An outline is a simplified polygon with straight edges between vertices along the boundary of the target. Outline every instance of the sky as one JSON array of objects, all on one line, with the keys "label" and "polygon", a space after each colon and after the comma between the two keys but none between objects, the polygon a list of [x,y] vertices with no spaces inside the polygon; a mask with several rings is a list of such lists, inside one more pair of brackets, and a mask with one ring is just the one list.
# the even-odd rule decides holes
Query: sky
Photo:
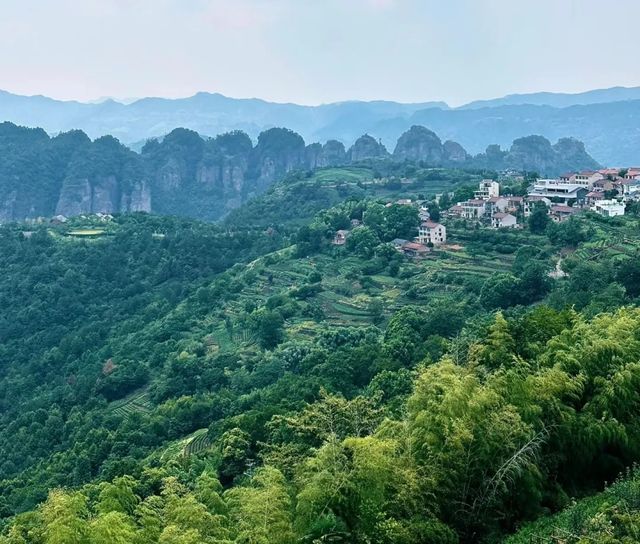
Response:
[{"label": "sky", "polygon": [[635,26],[640,19],[640,0],[1,0],[0,5],[0,89],[16,93],[86,101],[105,96],[123,98],[151,96],[182,97],[205,91],[236,97],[257,97],[272,101],[314,104],[356,99],[413,102],[443,100],[454,106],[477,99],[534,91],[579,92],[595,88],[640,85],[640,41]]}]

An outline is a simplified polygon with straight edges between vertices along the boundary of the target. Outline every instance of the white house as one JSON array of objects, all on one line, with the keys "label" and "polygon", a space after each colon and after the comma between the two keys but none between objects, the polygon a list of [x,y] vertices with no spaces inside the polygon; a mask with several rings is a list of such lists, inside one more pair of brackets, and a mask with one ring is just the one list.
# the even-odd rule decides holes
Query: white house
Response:
[{"label": "white house", "polygon": [[529,191],[529,196],[542,196],[550,199],[555,198],[561,200],[566,206],[570,203],[581,202],[589,191],[585,185],[574,183],[568,183],[546,178],[545,180],[538,180],[534,185],[533,189]]},{"label": "white house", "polygon": [[517,226],[517,220],[515,216],[508,213],[498,212],[493,215],[492,220],[492,225],[494,228],[498,228],[513,227]]},{"label": "white house", "polygon": [[607,217],[611,217],[620,216],[625,214],[625,204],[616,200],[611,199],[609,200],[603,200],[595,202],[591,210],[600,215]]},{"label": "white house", "polygon": [[485,215],[486,211],[486,204],[484,200],[480,199],[472,199],[458,204],[462,207],[462,211],[461,216],[466,219],[480,219]]},{"label": "white house", "polygon": [[428,244],[430,243],[436,246],[446,243],[446,230],[445,226],[439,223],[431,221],[425,221],[420,224],[418,235],[418,241],[422,244]]},{"label": "white house", "polygon": [[479,188],[474,194],[475,199],[486,199],[499,196],[499,192],[500,186],[498,182],[492,180],[484,179],[479,184]]}]

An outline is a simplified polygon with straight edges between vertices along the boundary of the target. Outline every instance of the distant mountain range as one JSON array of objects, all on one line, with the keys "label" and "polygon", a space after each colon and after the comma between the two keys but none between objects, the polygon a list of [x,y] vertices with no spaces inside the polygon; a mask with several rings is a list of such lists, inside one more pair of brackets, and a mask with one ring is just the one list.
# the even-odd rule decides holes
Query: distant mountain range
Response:
[{"label": "distant mountain range", "polygon": [[109,134],[138,151],[148,138],[164,136],[177,127],[186,127],[208,137],[235,130],[244,130],[254,141],[260,132],[273,127],[287,127],[297,132],[307,141],[338,140],[348,147],[363,133],[368,133],[388,146],[393,146],[400,135],[413,125],[425,125],[444,138],[458,141],[472,154],[480,153],[490,144],[508,146],[513,139],[529,134],[538,134],[552,140],[571,136],[583,141],[593,157],[602,164],[617,166],[640,163],[640,88],[617,87],[577,94],[543,93],[512,95],[492,100],[478,101],[453,109],[443,102],[406,104],[384,101],[363,102],[355,101],[314,106],[274,103],[256,99],[236,99],[217,94],[200,93],[184,99],[145,98],[126,104],[111,100],[95,103],[56,100],[41,96],[26,97],[0,91],[0,119],[30,127],[42,127],[51,135],[79,128],[92,138]]}]

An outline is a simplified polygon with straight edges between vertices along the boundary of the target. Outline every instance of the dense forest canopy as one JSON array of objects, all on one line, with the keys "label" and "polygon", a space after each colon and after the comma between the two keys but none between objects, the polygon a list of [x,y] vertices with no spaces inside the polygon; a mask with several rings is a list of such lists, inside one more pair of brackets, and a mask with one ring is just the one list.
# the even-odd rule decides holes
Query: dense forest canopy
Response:
[{"label": "dense forest canopy", "polygon": [[[420,195],[431,215],[440,212],[433,194],[441,186],[461,197],[487,172],[438,169],[389,162],[292,174],[270,191],[240,208],[221,225],[146,214],[87,215],[56,224],[8,224],[0,227],[0,538],[1,544],[133,543],[403,543],[524,542],[529,538],[634,542],[638,529],[637,477],[632,467],[640,458],[640,404],[639,218],[632,205],[627,216],[609,219],[587,213],[560,223],[529,223],[525,229],[486,229],[459,219],[446,219],[449,243],[416,260],[398,252],[393,241],[416,236],[419,209],[395,202],[399,197]],[[186,132],[151,146],[168,145],[187,155],[193,134]],[[239,134],[218,143],[226,149],[243,150],[249,143]],[[334,244],[336,230],[351,230],[345,244]],[[108,139],[96,144],[120,154],[118,143]],[[413,168],[414,181],[401,183],[407,168]]]}]

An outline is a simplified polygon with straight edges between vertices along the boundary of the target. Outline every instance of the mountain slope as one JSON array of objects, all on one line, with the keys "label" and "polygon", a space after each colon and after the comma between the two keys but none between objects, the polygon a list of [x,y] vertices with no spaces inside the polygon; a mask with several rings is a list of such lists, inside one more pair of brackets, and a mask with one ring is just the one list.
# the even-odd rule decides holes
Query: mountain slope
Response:
[{"label": "mountain slope", "polygon": [[[495,542],[526,521],[566,505],[569,493],[590,494],[639,457],[637,385],[640,326],[637,293],[638,218],[582,218],[537,236],[524,229],[501,232],[467,227],[462,221],[447,224],[453,247],[440,248],[423,260],[406,259],[388,243],[398,236],[408,237],[417,224],[417,209],[352,198],[324,212],[286,238],[273,229],[223,229],[203,223],[132,214],[101,225],[101,235],[87,240],[84,218],[59,227],[3,226],[0,230],[0,543],[86,542],[176,544],[271,542],[313,542],[402,544]],[[331,244],[333,232],[356,218],[363,223],[342,248]],[[571,253],[554,235],[557,229],[586,236]],[[569,275],[552,281],[545,274],[563,254]],[[632,531],[638,526],[625,509],[610,516]],[[632,488],[626,500],[638,499]]]},{"label": "mountain slope", "polygon": [[459,109],[473,109],[511,105],[544,105],[562,108],[577,105],[584,105],[633,100],[640,100],[640,87],[614,87],[606,89],[600,89],[577,93],[563,93],[545,92],[521,94],[514,94],[499,98],[474,101],[459,107]]},{"label": "mountain slope", "polygon": [[[235,130],[243,130],[253,138],[266,129],[276,126],[286,126],[303,135],[308,140],[337,138],[349,144],[375,121],[397,116],[405,118],[414,112],[427,107],[448,107],[442,102],[403,104],[392,102],[346,102],[323,105],[315,107],[290,104],[273,103],[258,99],[234,99],[219,94],[199,93],[191,97],[178,99],[144,98],[128,104],[123,104],[110,100],[96,104],[59,101],[39,96],[27,97],[0,91],[0,120],[33,127],[42,127],[51,134],[80,128],[92,138],[110,134],[128,144],[166,135],[176,127],[184,127],[211,136]],[[325,127],[334,127],[329,131],[333,136],[324,137]]]},{"label": "mountain slope", "polygon": [[[505,146],[523,134],[540,134],[551,140],[571,136],[583,141],[594,158],[603,164],[614,165],[634,164],[640,160],[640,99],[631,101],[556,108],[549,106],[518,105],[476,109],[443,111],[436,109],[430,109],[415,113],[405,125],[418,124],[430,127],[443,138],[458,141],[471,153],[477,153],[483,150],[487,141]],[[387,131],[385,127],[380,127],[377,133],[393,137],[399,128],[395,126]]]}]

